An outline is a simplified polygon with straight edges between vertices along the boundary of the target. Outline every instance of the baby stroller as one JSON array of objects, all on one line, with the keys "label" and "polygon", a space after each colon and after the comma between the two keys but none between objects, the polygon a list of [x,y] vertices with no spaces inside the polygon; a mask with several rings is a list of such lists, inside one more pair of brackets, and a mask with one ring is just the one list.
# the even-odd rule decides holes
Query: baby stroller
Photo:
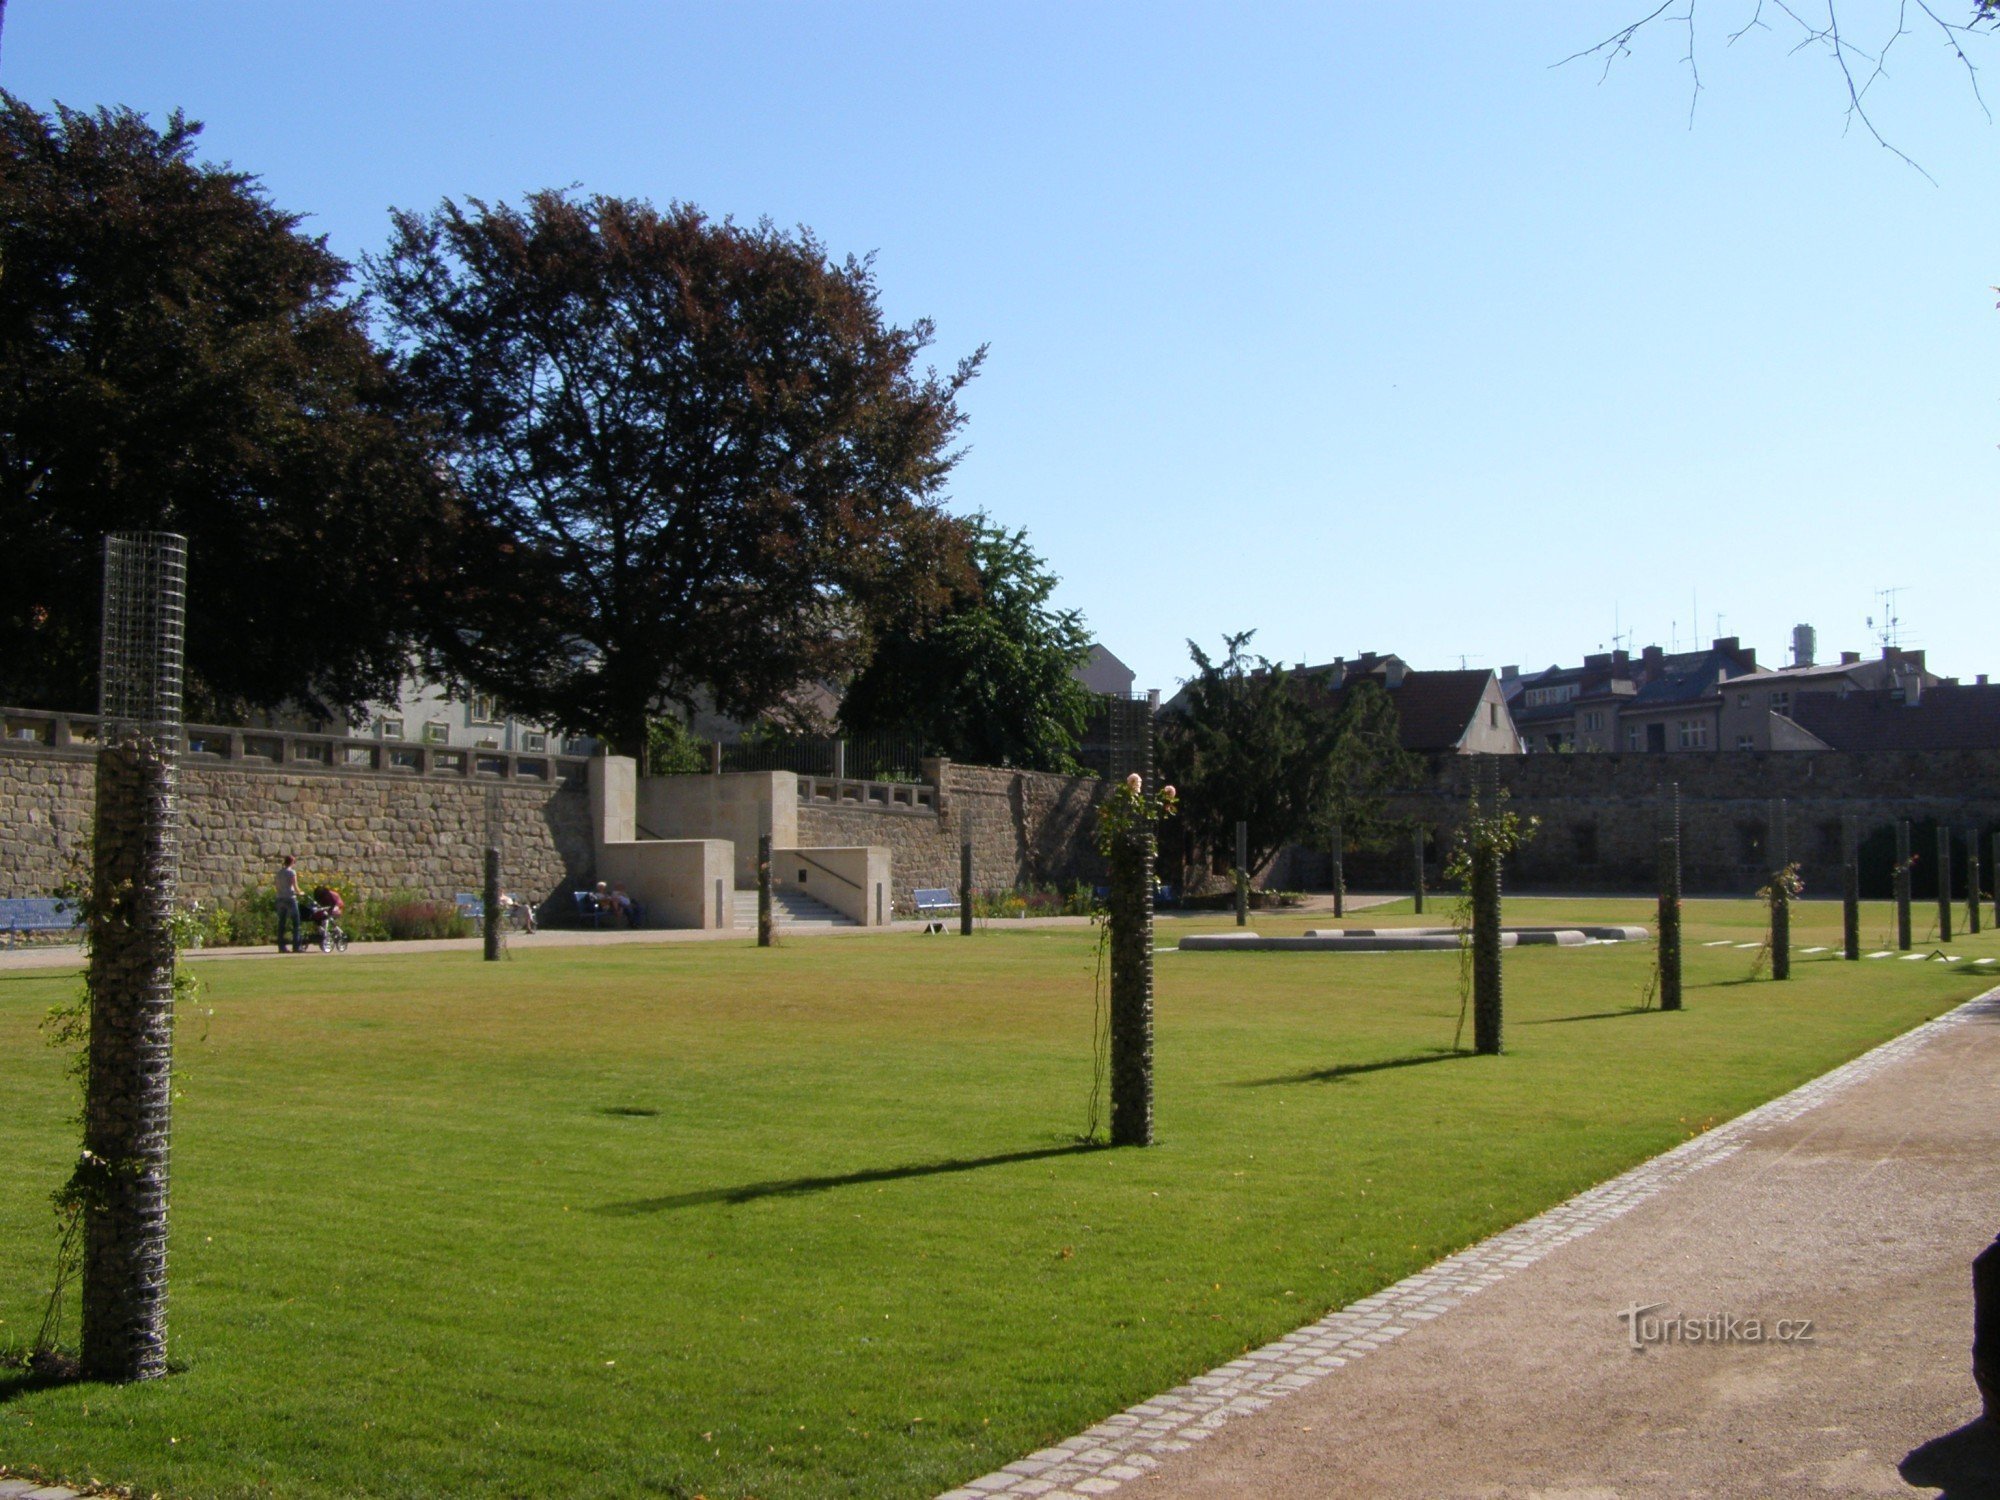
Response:
[{"label": "baby stroller", "polygon": [[338,921],[344,910],[344,902],[338,892],[324,885],[313,890],[310,903],[303,907],[301,914],[303,918],[316,924],[318,945],[322,953],[345,952],[349,945],[349,936]]}]

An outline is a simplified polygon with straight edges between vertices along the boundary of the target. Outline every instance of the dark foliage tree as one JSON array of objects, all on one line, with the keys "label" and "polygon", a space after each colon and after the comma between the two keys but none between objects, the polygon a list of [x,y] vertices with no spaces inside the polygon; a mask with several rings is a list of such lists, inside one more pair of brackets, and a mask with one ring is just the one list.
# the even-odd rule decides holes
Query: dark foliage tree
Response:
[{"label": "dark foliage tree", "polygon": [[349,268],[269,201],[253,177],[194,159],[198,125],[176,115],[159,131],[130,110],[40,112],[0,94],[0,537],[0,700],[69,708],[95,703],[103,534],[113,530],[171,530],[189,537],[188,717],[221,718],[291,703],[328,716],[393,688],[407,660],[426,550],[441,518],[441,487],[355,308],[340,299]]},{"label": "dark foliage tree", "polygon": [[882,629],[867,667],[849,683],[841,708],[841,724],[849,733],[888,732],[922,740],[932,750],[977,763],[1069,772],[1085,726],[1092,695],[1071,674],[1089,656],[1091,638],[1078,611],[1053,609],[1048,603],[1059,581],[1028,544],[1025,531],[1007,531],[979,513],[964,523],[970,569],[939,612],[927,615],[908,611]]},{"label": "dark foliage tree", "polygon": [[1249,870],[1261,869],[1286,843],[1322,840],[1337,819],[1348,847],[1365,846],[1380,836],[1383,792],[1414,780],[1418,761],[1400,747],[1396,709],[1387,692],[1366,679],[1336,692],[1245,650],[1252,632],[1225,637],[1225,656],[1217,662],[1189,642],[1196,673],[1179,708],[1161,717],[1159,762],[1162,778],[1177,787],[1183,806],[1181,829],[1196,856],[1232,849],[1236,823],[1246,824]]},{"label": "dark foliage tree", "polygon": [[597,735],[628,754],[644,750],[649,719],[702,699],[741,719],[776,712],[800,683],[843,677],[864,658],[870,616],[889,600],[938,600],[957,533],[934,503],[956,459],[957,395],[978,369],[977,353],[948,376],[916,369],[932,328],[885,323],[867,261],[832,262],[812,235],[710,220],[694,207],[540,192],[520,206],[444,203],[434,214],[397,213],[391,247],[368,267],[404,376],[443,427],[467,518],[436,654],[443,673],[501,694],[512,710]]}]

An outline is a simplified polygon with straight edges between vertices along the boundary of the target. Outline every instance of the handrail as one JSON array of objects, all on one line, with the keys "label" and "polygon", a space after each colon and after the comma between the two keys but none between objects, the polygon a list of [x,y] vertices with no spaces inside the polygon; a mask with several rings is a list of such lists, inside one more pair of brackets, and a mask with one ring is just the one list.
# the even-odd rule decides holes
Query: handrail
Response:
[{"label": "handrail", "polygon": [[824,865],[801,850],[794,849],[784,852],[795,855],[801,860],[862,892],[866,892],[866,886]]}]

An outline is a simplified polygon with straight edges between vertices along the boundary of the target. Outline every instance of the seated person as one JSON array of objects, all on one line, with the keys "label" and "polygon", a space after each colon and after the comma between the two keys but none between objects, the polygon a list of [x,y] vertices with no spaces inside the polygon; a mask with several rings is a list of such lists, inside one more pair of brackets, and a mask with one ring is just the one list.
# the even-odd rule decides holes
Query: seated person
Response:
[{"label": "seated person", "polygon": [[628,927],[638,927],[643,919],[643,910],[630,895],[623,884],[612,885],[609,898],[610,908],[616,919]]}]

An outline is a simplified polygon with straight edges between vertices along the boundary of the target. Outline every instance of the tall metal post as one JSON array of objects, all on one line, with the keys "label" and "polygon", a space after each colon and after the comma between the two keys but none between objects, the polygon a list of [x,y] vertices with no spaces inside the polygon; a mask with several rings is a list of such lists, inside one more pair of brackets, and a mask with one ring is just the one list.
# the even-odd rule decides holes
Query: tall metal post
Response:
[{"label": "tall metal post", "polygon": [[1332,886],[1335,918],[1344,917],[1345,895],[1344,868],[1344,834],[1342,824],[1337,820],[1332,826],[1330,842]]},{"label": "tall metal post", "polygon": [[960,856],[960,935],[970,937],[973,933],[974,911],[973,886],[973,845],[968,829],[961,843]]},{"label": "tall metal post", "polygon": [[[1503,1011],[1501,906],[1501,855],[1486,837],[1474,837],[1471,850],[1471,870],[1473,997],[1475,1050],[1484,1055],[1501,1052]],[[1476,770],[1478,795],[1475,804],[1482,819],[1495,816],[1499,810],[1497,756],[1482,756]]]},{"label": "tall metal post", "polygon": [[498,961],[502,955],[503,927],[503,912],[501,904],[501,852],[497,846],[489,845],[484,852],[482,904],[483,910],[482,934],[484,961]]},{"label": "tall metal post", "polygon": [[106,537],[100,669],[101,740],[97,761],[88,983],[89,1018],[83,1159],[75,1179],[83,1200],[81,1372],[92,1380],[133,1381],[165,1374],[169,1167],[175,951],[171,923],[179,869],[176,771],[180,739],[186,572],[186,538],[167,533],[129,533]]},{"label": "tall metal post", "polygon": [[1943,944],[1952,940],[1952,841],[1950,829],[1940,822],[1937,831],[1937,870],[1938,940]]},{"label": "tall metal post", "polygon": [[1842,847],[1843,853],[1843,924],[1844,958],[1849,961],[1859,961],[1861,957],[1859,869],[1858,856],[1858,822],[1854,814],[1843,817]]},{"label": "tall metal post", "polygon": [[759,836],[757,850],[757,946],[768,947],[773,945],[775,933],[772,881],[772,859],[773,835],[766,833]]},{"label": "tall metal post", "polygon": [[1968,934],[1977,935],[1981,930],[1981,868],[1978,830],[1968,830],[1966,846],[1968,897],[1967,919]]},{"label": "tall metal post", "polygon": [[1249,873],[1247,869],[1247,823],[1239,819],[1235,826],[1234,873],[1236,926],[1247,926],[1249,879]]},{"label": "tall metal post", "polygon": [[1773,980],[1784,980],[1790,977],[1790,886],[1787,806],[1784,799],[1774,799],[1769,806],[1769,844],[1772,865],[1769,938]]},{"label": "tall metal post", "polygon": [[1425,829],[1420,823],[1411,829],[1411,844],[1413,911],[1418,915],[1424,914],[1425,888],[1424,854],[1425,850]]},{"label": "tall metal post", "polygon": [[1664,821],[1657,854],[1658,882],[1658,943],[1657,956],[1660,1006],[1663,1011],[1682,1009],[1682,915],[1681,818],[1678,782],[1672,784],[1664,810]]},{"label": "tall metal post", "polygon": [[1912,948],[1911,893],[1911,829],[1907,819],[1898,819],[1895,830],[1895,865],[1893,875],[1897,922],[1897,945],[1899,950],[1907,952]]},{"label": "tall metal post", "polygon": [[2000,929],[2000,832],[1996,832],[1992,837],[1990,867],[1993,871],[1994,895],[1993,923],[1996,929]]}]

